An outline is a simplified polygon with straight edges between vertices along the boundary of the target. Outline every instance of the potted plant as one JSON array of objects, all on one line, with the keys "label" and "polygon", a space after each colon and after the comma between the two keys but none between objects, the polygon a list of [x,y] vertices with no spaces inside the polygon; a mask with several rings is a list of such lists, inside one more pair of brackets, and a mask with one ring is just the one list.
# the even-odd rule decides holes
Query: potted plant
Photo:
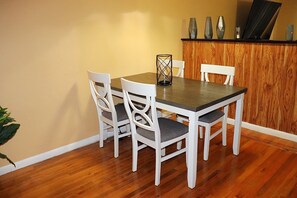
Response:
[{"label": "potted plant", "polygon": [[[7,112],[7,108],[2,108],[0,105],[0,146],[4,144],[10,140],[16,133],[20,126],[20,124],[16,123],[14,119],[11,116],[10,118],[10,113]],[[15,165],[12,160],[10,160],[4,153],[3,155],[0,151],[0,158],[8,160],[9,162],[15,166]]]}]

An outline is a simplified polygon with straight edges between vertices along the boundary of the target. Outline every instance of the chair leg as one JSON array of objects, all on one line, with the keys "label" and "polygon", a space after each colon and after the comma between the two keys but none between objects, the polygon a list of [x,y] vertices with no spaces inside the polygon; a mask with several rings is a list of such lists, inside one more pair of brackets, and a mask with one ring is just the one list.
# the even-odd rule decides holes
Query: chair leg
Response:
[{"label": "chair leg", "polygon": [[137,171],[137,167],[138,153],[138,143],[136,139],[132,137],[132,153],[133,151],[132,160],[132,170],[133,172]]},{"label": "chair leg", "polygon": [[204,147],[204,153],[203,158],[206,162],[208,160],[209,152],[210,136],[210,126],[206,126],[205,128]]},{"label": "chair leg", "polygon": [[179,123],[183,123],[183,121],[181,117],[177,115],[176,117],[176,121],[181,122]]},{"label": "chair leg", "polygon": [[130,124],[127,124],[126,127],[126,132],[131,132],[131,129]]},{"label": "chair leg", "polygon": [[161,110],[158,110],[157,113],[157,117],[159,117],[157,118],[162,117],[162,113]]},{"label": "chair leg", "polygon": [[166,154],[166,149],[164,148],[162,149],[161,150],[161,156],[165,156]]},{"label": "chair leg", "polygon": [[188,136],[185,141],[186,153],[186,165],[188,168],[188,158],[189,160],[188,152],[189,154],[188,149]]},{"label": "chair leg", "polygon": [[155,153],[156,151],[156,158],[155,162],[156,160],[155,164],[156,162],[155,169],[155,184],[157,187],[160,183],[160,179],[161,167],[161,154],[160,149],[156,148]]},{"label": "chair leg", "polygon": [[114,158],[117,158],[119,155],[119,130],[117,126],[115,126],[114,129]]},{"label": "chair leg", "polygon": [[203,139],[203,127],[201,126],[199,126],[199,133],[200,139]]},{"label": "chair leg", "polygon": [[182,147],[182,141],[178,141],[180,142],[177,142],[177,150],[180,150]]},{"label": "chair leg", "polygon": [[104,123],[103,122],[99,120],[99,131],[100,129],[99,138],[99,147],[101,147],[102,149],[103,145],[104,133]]},{"label": "chair leg", "polygon": [[224,115],[222,123],[222,142],[223,146],[226,146],[227,144],[227,123],[228,109],[228,105],[224,107]]}]

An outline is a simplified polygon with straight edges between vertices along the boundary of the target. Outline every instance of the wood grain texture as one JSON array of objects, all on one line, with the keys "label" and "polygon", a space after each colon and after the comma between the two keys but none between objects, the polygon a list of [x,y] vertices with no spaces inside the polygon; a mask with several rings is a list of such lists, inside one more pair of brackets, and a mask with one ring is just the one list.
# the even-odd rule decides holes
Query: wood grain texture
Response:
[{"label": "wood grain texture", "polygon": [[[187,172],[184,154],[162,163],[161,172],[161,185],[155,188],[154,181],[155,159],[154,150],[149,148],[139,151],[138,172],[132,173],[132,155],[131,138],[125,138],[120,141],[120,155],[116,160],[113,156],[113,143],[112,138],[108,139],[103,148],[99,148],[98,143],[93,144],[16,171],[0,176],[0,197],[10,198],[53,197],[140,197],[297,197],[297,171],[296,167],[297,161],[297,143],[283,140],[244,129],[242,129],[241,154],[234,156],[232,152],[232,135],[233,127],[228,125],[228,143],[225,148],[221,143],[221,136],[214,137],[210,145],[210,154],[208,162],[203,160],[203,140],[199,140],[197,184],[193,191],[187,187]],[[166,151],[176,149],[175,145]]]},{"label": "wood grain texture", "polygon": [[[232,42],[230,41],[223,42],[207,41],[183,41],[183,58],[185,62],[185,78],[200,79],[200,64],[204,63],[236,66],[234,85],[242,86],[248,88],[248,92],[245,96],[243,121],[254,124],[290,133],[297,135],[297,44],[273,43]],[[217,76],[214,76],[210,79],[221,84],[222,79]],[[230,117],[234,117],[234,105],[230,106]]]}]

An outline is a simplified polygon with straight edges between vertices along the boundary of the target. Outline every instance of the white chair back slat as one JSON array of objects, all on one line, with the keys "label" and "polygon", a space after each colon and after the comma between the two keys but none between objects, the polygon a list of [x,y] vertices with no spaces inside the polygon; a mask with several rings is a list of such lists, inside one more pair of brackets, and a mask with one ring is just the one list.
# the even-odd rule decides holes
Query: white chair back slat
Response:
[{"label": "white chair back slat", "polygon": [[228,85],[233,85],[234,81],[235,69],[235,67],[229,66],[218,65],[208,64],[201,64],[201,80],[209,82],[208,74],[211,73],[211,74],[215,74],[226,75],[226,78],[224,82],[225,85],[230,84]]},{"label": "white chair back slat", "polygon": [[172,67],[174,68],[178,68],[178,71],[176,75],[174,76],[179,77],[183,78],[184,76],[184,70],[185,62],[180,60],[173,60],[172,63]]},{"label": "white chair back slat", "polygon": [[[182,77],[183,79],[184,75],[184,72],[185,62],[180,60],[172,60],[172,68],[176,68],[177,70],[176,74],[174,76],[178,77]],[[169,64],[169,60],[167,59],[168,60],[164,60],[164,62],[167,66]]]}]

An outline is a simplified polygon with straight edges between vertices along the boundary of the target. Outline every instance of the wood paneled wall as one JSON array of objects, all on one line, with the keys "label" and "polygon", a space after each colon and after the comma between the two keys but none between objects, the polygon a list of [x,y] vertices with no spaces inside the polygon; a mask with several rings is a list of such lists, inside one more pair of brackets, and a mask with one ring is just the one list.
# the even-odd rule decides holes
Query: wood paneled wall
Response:
[{"label": "wood paneled wall", "polygon": [[[246,87],[249,88],[245,96],[244,106],[243,121],[254,124],[294,134],[297,134],[297,43],[272,43],[261,42],[257,43],[253,42],[221,41],[216,40],[212,41],[200,40],[183,40],[183,58],[185,62],[185,78],[200,79],[200,64],[205,63],[235,66],[236,70],[234,85]],[[214,76],[210,78],[216,82],[222,82],[222,78],[218,76]],[[230,107],[230,117],[234,117],[235,105]]]}]

